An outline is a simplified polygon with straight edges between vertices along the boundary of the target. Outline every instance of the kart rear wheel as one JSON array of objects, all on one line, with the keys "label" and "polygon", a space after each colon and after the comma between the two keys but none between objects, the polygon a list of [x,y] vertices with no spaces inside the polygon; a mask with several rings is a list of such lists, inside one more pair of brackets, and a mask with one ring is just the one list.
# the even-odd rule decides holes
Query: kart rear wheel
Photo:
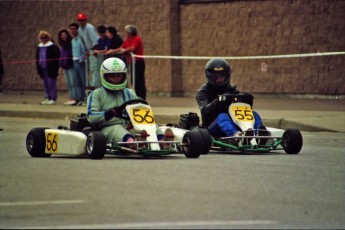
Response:
[{"label": "kart rear wheel", "polygon": [[95,132],[90,132],[88,136],[87,135],[86,147],[86,151],[90,159],[102,159],[104,156],[106,152],[106,147],[107,139],[102,132],[97,131]]},{"label": "kart rear wheel", "polygon": [[195,131],[187,131],[184,136],[182,141],[183,143],[182,150],[186,157],[189,158],[198,158],[203,151],[201,143],[202,143],[202,138],[200,133]]},{"label": "kart rear wheel", "polygon": [[288,154],[298,154],[302,148],[303,143],[303,139],[301,134],[299,130],[297,129],[287,129],[284,133],[282,139],[282,145],[284,149],[284,151]]},{"label": "kart rear wheel", "polygon": [[45,137],[45,129],[49,129],[47,128],[34,128],[32,129],[31,129],[26,138],[26,147],[29,154],[33,157],[49,157],[52,155],[50,154],[46,154],[45,151],[45,142],[46,144]]},{"label": "kart rear wheel", "polygon": [[92,131],[92,127],[84,127],[81,132],[84,133],[87,137]]},{"label": "kart rear wheel", "polygon": [[200,133],[202,141],[202,153],[200,154],[208,154],[208,153],[210,150],[213,142],[210,134],[208,130],[203,128],[196,127],[191,131],[195,131]]}]

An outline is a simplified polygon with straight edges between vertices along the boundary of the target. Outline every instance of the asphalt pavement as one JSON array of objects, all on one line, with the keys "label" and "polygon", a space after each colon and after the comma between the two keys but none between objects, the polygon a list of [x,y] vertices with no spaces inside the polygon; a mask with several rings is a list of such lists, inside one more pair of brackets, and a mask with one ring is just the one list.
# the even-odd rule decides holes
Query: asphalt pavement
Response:
[{"label": "asphalt pavement", "polygon": [[[266,126],[284,129],[289,128],[296,128],[302,131],[322,131],[341,132],[345,133],[345,101],[344,97],[327,97],[323,98],[307,95],[303,96],[271,95],[261,95],[254,94],[255,97],[253,109],[260,114]],[[56,105],[39,105],[39,102],[43,100],[44,93],[40,91],[6,91],[0,94],[0,116],[5,117],[18,117],[37,118],[60,119],[68,120],[73,116],[86,112],[86,105],[76,106],[68,106],[63,104],[68,98],[68,92],[64,91],[58,92],[58,100]],[[154,116],[159,124],[171,123],[178,124],[180,114],[185,114],[191,112],[197,113],[200,117],[200,112],[198,108],[194,97],[179,97],[157,96],[149,94],[147,100],[152,107]]]}]

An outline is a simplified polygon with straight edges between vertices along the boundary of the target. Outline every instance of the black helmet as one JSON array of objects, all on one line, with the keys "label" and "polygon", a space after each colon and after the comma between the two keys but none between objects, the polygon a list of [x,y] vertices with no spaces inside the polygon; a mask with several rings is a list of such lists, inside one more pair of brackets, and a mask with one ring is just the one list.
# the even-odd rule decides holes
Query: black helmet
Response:
[{"label": "black helmet", "polygon": [[[208,61],[205,67],[205,73],[207,81],[207,83],[212,85],[215,86],[224,86],[229,85],[231,76],[231,70],[230,66],[226,60],[222,59],[219,59],[215,58],[217,59],[212,59]],[[222,76],[225,78],[220,81],[219,82],[217,78]]]}]

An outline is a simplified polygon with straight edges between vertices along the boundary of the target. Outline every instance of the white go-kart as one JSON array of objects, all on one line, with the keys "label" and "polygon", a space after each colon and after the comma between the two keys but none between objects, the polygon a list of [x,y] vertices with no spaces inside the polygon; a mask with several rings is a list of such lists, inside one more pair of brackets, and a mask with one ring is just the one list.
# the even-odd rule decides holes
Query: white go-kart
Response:
[{"label": "white go-kart", "polygon": [[301,133],[298,129],[294,129],[290,128],[286,130],[268,127],[261,127],[257,129],[254,129],[255,118],[250,105],[244,102],[245,94],[225,94],[224,96],[230,105],[229,108],[229,113],[232,119],[242,132],[238,135],[221,137],[213,140],[213,146],[231,152],[269,152],[273,150],[283,150],[288,154],[297,154],[302,150],[303,140]]},{"label": "white go-kart", "polygon": [[87,120],[85,114],[79,115],[71,119],[70,128],[60,126],[56,129],[46,128],[35,128],[31,129],[26,138],[26,147],[29,154],[33,157],[49,157],[52,155],[86,155],[92,159],[102,159],[105,154],[137,154],[147,156],[159,156],[182,153],[188,158],[197,158],[202,154],[207,154],[211,147],[211,138],[206,130],[199,128],[188,130],[175,127],[163,126],[159,126],[165,133],[168,138],[158,141],[156,133],[157,131],[157,125],[151,107],[142,98],[125,102],[120,108],[122,118],[130,121],[134,129],[138,132],[135,137],[135,141],[130,143],[126,142],[122,142],[112,143],[107,141],[107,139],[97,127],[92,127]]}]

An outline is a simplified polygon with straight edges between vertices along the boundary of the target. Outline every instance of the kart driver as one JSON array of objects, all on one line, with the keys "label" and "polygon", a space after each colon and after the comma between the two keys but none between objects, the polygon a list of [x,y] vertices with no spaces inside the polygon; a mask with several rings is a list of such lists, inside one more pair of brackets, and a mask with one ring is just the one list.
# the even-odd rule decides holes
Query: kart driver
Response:
[{"label": "kart driver", "polygon": [[[228,110],[231,103],[224,94],[240,94],[235,85],[230,84],[231,76],[231,68],[227,61],[223,59],[212,59],[207,62],[205,67],[206,83],[201,86],[196,95],[196,99],[201,112],[201,116],[203,124],[214,138],[218,138],[226,136],[240,136],[244,135],[249,136],[254,136],[254,131],[252,130],[248,130],[242,133],[238,126],[234,123],[229,114]],[[257,112],[253,111],[254,117],[255,119],[254,130],[258,129],[266,129],[263,125],[260,117]],[[244,98],[240,101],[247,103],[251,106],[253,105],[253,95],[248,93],[244,93]]]},{"label": "kart driver", "polygon": [[100,87],[90,93],[87,100],[87,118],[91,125],[99,127],[104,135],[106,136],[109,142],[134,142],[134,136],[128,129],[126,120],[119,117],[121,111],[118,109],[120,105],[127,101],[137,99],[139,98],[133,90],[127,88],[127,75],[126,77],[127,69],[125,64],[121,59],[115,58],[109,58],[102,62],[100,69],[100,74],[102,87]]}]

